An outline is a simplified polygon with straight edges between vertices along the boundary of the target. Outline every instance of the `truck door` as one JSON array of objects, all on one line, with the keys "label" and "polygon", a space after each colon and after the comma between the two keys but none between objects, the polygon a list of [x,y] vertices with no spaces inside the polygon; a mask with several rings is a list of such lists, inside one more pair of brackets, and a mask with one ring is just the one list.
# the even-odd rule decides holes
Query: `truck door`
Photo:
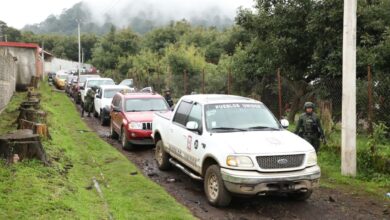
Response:
[{"label": "truck door", "polygon": [[[182,101],[179,106],[177,112],[174,117],[173,121],[174,121],[171,135],[172,139],[172,153],[180,157],[181,162],[185,163],[188,166],[197,171],[201,170],[200,165],[200,159],[202,155],[203,150],[202,145],[203,141],[202,136],[203,127],[202,120],[202,108],[200,104],[190,102]],[[190,121],[197,122],[198,124],[198,131],[191,131],[186,128],[186,124]]]},{"label": "truck door", "polygon": [[186,127],[185,127],[188,115],[191,110],[192,106],[192,103],[184,100],[182,100],[179,105],[173,118],[171,126],[169,129],[169,141],[168,139],[169,150],[172,156],[178,158],[180,161],[185,162],[185,156],[183,150],[187,149],[186,148],[187,140],[187,131]]},{"label": "truck door", "polygon": [[121,132],[120,131],[121,120],[120,113],[113,110],[114,107],[120,107],[121,105],[121,97],[119,96],[115,96],[112,102],[111,109],[111,121],[113,129],[117,132]]},{"label": "truck door", "polygon": [[101,103],[103,92],[101,88],[100,87],[95,97],[94,102],[94,108],[96,112],[100,115]]},{"label": "truck door", "polygon": [[204,127],[202,118],[202,106],[198,103],[193,103],[191,110],[187,118],[186,123],[190,122],[195,122],[199,125],[197,130],[190,130],[186,129],[187,141],[185,151],[187,155],[186,159],[192,169],[201,173],[201,160],[204,154],[206,145],[205,144],[203,134]]}]

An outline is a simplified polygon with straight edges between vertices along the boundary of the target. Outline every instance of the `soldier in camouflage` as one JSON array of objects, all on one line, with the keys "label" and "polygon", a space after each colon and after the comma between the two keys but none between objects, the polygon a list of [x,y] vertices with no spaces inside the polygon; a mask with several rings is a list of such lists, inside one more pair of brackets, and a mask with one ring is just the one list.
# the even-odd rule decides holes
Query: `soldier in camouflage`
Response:
[{"label": "soldier in camouflage", "polygon": [[318,117],[314,111],[314,104],[311,102],[306,102],[304,105],[304,109],[305,111],[299,118],[297,126],[295,132],[297,134],[306,140],[315,148],[316,152],[320,151],[319,150],[320,144],[320,139],[322,139],[325,143],[325,138],[323,130],[320,121]]},{"label": "soldier in camouflage", "polygon": [[171,109],[172,107],[174,104],[174,103],[171,96],[170,89],[165,89],[164,93],[165,93],[164,97],[168,104]]},{"label": "soldier in camouflage", "polygon": [[85,111],[89,114],[86,116],[90,117],[90,114],[93,110],[94,100],[97,88],[98,87],[94,86],[90,89],[88,90],[85,98],[85,102],[83,107],[82,110],[81,116],[84,117],[84,111]]}]

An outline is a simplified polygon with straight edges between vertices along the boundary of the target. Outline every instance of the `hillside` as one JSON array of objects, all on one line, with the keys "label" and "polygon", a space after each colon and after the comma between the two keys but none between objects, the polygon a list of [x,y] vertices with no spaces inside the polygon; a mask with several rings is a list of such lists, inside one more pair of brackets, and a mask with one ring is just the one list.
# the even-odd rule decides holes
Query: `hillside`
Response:
[{"label": "hillside", "polygon": [[[141,5],[136,9],[124,7],[118,8],[114,11],[109,9],[103,11],[96,8],[92,5],[84,2],[79,2],[72,7],[63,11],[60,15],[50,15],[43,22],[36,24],[26,25],[21,31],[30,31],[36,34],[60,34],[71,35],[77,33],[77,19],[81,20],[81,27],[84,33],[94,33],[100,35],[107,33],[112,25],[122,28],[129,27],[136,32],[143,34],[157,27],[161,27],[170,23],[174,20],[183,20],[184,18],[179,15],[171,18],[167,11],[161,11],[158,6],[146,5]],[[201,11],[200,13],[194,12],[185,18],[189,23],[195,26],[216,27],[220,29],[231,26],[235,21],[219,8],[213,7]]]}]

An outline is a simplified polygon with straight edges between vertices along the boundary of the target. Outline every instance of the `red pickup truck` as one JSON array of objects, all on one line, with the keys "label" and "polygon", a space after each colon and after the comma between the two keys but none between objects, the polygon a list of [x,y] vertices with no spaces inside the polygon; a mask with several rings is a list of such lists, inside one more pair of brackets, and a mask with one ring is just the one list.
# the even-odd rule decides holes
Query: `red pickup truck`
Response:
[{"label": "red pickup truck", "polygon": [[152,131],[152,123],[154,112],[165,112],[170,111],[169,105],[161,95],[153,93],[132,93],[118,92],[113,98],[111,105],[110,117],[111,117],[110,129],[111,137],[116,139],[117,137],[121,142],[123,149],[132,150],[138,145],[154,145],[151,135]]}]

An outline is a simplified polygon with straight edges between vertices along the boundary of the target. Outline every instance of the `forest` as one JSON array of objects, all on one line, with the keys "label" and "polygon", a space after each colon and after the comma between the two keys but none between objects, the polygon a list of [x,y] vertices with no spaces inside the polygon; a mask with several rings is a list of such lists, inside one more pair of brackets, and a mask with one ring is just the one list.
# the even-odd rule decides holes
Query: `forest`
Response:
[{"label": "forest", "polygon": [[[166,26],[155,28],[144,34],[137,33],[130,24],[127,28],[120,28],[110,25],[106,34],[82,30],[81,42],[86,62],[91,63],[104,74],[118,80],[130,77],[135,79],[139,86],[153,86],[159,90],[169,86],[177,97],[187,92],[230,93],[262,98],[273,109],[277,108],[271,103],[276,94],[276,71],[281,71],[283,86],[283,103],[289,104],[289,119],[293,120],[304,100],[310,99],[333,100],[334,117],[338,117],[341,104],[341,80],[343,9],[342,1],[336,0],[315,1],[311,0],[257,0],[254,9],[239,9],[235,19],[235,25],[222,30],[216,27],[205,27],[194,25],[185,20],[173,22]],[[367,69],[369,65],[376,80],[375,86],[375,96],[377,107],[378,120],[389,124],[389,114],[383,114],[382,109],[389,109],[389,104],[383,101],[389,90],[389,86],[390,34],[389,30],[390,16],[390,2],[385,0],[358,0],[357,65],[358,86],[362,87],[366,86]],[[20,41],[44,43],[45,49],[58,57],[73,60],[78,60],[77,35],[49,34],[36,34],[30,31],[22,31],[6,26],[5,31],[9,41]],[[361,101],[361,117],[365,117],[366,98],[363,87],[358,93],[358,101]],[[65,14],[75,16],[81,7],[76,5]],[[203,72],[205,77],[204,89],[201,88]],[[73,26],[78,24],[73,20]],[[184,80],[188,82],[183,87]],[[67,24],[61,26],[66,29]]]}]

